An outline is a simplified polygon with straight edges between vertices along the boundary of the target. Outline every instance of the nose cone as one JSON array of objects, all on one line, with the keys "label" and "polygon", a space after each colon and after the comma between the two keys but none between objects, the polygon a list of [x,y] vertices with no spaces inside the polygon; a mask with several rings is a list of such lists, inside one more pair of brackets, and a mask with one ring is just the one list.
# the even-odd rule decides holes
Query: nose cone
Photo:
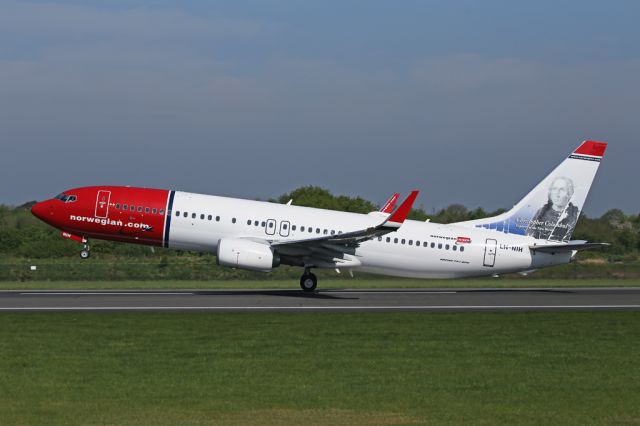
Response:
[{"label": "nose cone", "polygon": [[51,217],[53,214],[53,209],[50,201],[43,201],[32,206],[31,211],[33,215],[42,220],[49,223]]}]

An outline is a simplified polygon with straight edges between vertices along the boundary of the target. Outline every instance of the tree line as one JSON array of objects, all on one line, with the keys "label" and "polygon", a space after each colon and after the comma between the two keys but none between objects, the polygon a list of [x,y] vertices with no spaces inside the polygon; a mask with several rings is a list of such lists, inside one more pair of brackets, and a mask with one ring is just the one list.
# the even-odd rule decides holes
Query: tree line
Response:
[{"label": "tree line", "polygon": [[[77,243],[61,238],[59,232],[31,215],[30,210],[33,202],[16,207],[0,205],[0,259],[17,258],[57,258],[67,256],[76,256],[79,248]],[[601,251],[586,253],[581,256],[603,257],[617,261],[631,261],[638,260],[640,251],[640,215],[627,215],[619,209],[611,209],[598,218],[591,218],[582,213],[572,238],[598,242],[610,242],[612,246]],[[295,205],[359,213],[366,213],[380,209],[377,205],[361,197],[352,197],[341,195],[333,195],[329,190],[316,186],[305,186],[284,194],[270,202],[285,203],[292,199]],[[483,218],[498,215],[506,210],[486,211],[481,208],[470,209],[460,204],[453,204],[430,214],[422,208],[414,208],[409,215],[410,219],[440,223],[450,223]],[[174,256],[189,256],[194,254],[161,249],[151,250],[149,247],[93,240],[91,245],[97,253],[119,257]]]}]

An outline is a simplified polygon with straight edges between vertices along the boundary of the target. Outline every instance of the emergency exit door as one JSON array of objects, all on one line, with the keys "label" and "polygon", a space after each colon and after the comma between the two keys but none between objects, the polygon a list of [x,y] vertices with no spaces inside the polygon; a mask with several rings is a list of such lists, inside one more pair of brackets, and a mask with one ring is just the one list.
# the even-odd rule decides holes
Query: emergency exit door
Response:
[{"label": "emergency exit door", "polygon": [[95,216],[99,218],[107,218],[110,198],[111,192],[109,191],[100,190],[97,195],[95,211]]},{"label": "emergency exit door", "polygon": [[497,249],[497,240],[493,239],[486,239],[485,246],[484,260],[483,265],[487,267],[494,267]]}]

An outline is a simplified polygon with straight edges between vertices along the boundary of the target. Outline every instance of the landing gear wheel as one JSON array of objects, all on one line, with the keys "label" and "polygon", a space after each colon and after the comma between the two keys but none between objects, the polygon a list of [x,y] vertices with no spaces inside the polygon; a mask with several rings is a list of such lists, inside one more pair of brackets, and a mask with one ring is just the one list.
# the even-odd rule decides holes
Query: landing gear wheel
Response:
[{"label": "landing gear wheel", "polygon": [[86,241],[86,243],[83,248],[83,249],[80,253],[81,260],[82,259],[88,259],[90,256],[90,247],[88,243],[88,241]]},{"label": "landing gear wheel", "polygon": [[317,278],[315,274],[308,272],[310,273],[307,273],[303,274],[300,280],[300,285],[303,291],[308,292],[312,292],[316,289],[317,285]]}]

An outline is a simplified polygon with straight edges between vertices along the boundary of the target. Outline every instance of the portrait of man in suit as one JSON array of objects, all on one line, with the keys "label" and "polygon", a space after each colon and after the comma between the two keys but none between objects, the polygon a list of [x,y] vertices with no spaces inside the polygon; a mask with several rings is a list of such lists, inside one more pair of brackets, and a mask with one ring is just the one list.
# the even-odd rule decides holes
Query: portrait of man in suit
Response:
[{"label": "portrait of man in suit", "polygon": [[526,234],[535,238],[559,241],[565,241],[569,239],[577,222],[579,211],[578,207],[571,203],[574,192],[574,184],[572,180],[566,177],[556,177],[552,182],[549,189],[547,202],[538,210],[530,222],[527,229]]}]

